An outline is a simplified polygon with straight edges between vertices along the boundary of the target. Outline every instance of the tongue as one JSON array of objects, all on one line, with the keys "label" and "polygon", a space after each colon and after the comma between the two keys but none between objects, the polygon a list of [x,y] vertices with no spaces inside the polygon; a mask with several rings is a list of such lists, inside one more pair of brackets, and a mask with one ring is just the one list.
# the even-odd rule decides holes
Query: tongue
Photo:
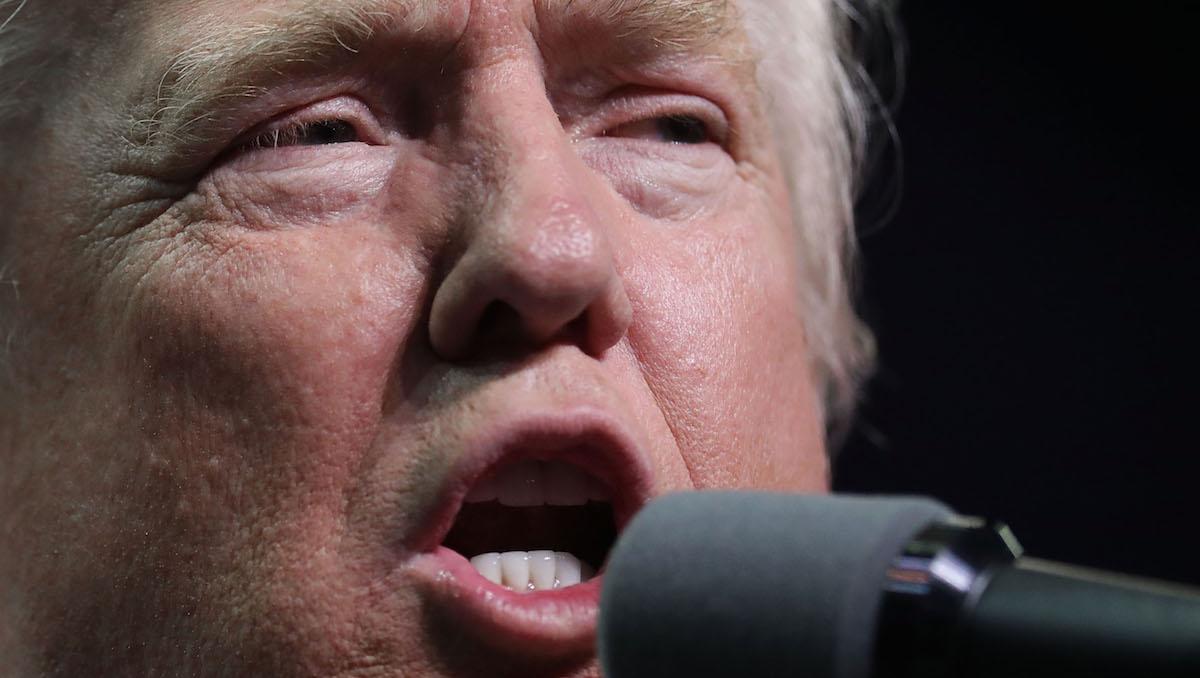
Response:
[{"label": "tongue", "polygon": [[545,591],[572,586],[588,579],[593,575],[592,568],[570,553],[545,550],[530,551],[510,551],[502,553],[491,552],[475,556],[470,561],[477,571],[492,582],[520,592]]}]

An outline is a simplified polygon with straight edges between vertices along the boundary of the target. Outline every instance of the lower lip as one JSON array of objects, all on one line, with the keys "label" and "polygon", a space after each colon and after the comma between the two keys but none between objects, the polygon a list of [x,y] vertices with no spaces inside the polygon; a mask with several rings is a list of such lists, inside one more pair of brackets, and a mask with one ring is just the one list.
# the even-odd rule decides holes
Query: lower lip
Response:
[{"label": "lower lip", "polygon": [[598,576],[580,584],[556,590],[519,593],[498,585],[485,578],[459,553],[440,545],[434,551],[417,556],[412,562],[413,571],[419,580],[428,600],[457,621],[465,633],[474,635],[500,649],[531,655],[556,656],[593,651],[602,577]]}]

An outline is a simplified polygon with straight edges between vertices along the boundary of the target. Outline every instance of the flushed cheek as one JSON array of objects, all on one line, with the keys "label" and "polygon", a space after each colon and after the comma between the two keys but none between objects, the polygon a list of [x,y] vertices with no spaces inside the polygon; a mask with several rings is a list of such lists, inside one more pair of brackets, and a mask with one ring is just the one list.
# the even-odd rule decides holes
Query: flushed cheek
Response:
[{"label": "flushed cheek", "polygon": [[[820,426],[807,370],[802,320],[798,310],[798,290],[785,237],[776,236],[774,216],[749,208],[743,214],[692,223],[687,230],[664,229],[661,242],[638,248],[644,254],[630,269],[630,292],[636,311],[630,338],[695,480],[701,486],[760,486],[768,482],[797,489],[821,489],[824,479]],[[757,472],[766,467],[772,475]]]},{"label": "flushed cheek", "polygon": [[235,496],[250,494],[251,487],[233,487],[234,480],[279,484],[252,501],[284,501],[280,495],[316,491],[334,492],[372,432],[394,356],[416,318],[421,284],[414,263],[373,241],[371,230],[347,226],[320,232],[234,232],[202,244],[182,242],[146,272],[129,301],[125,332],[131,339],[125,361],[138,371],[131,395],[149,419],[143,425],[160,440],[181,441],[179,455],[194,455],[199,442],[229,466],[214,477],[227,479],[225,491]]},{"label": "flushed cheek", "polygon": [[756,487],[810,491],[825,490],[827,475],[823,424],[810,373],[803,317],[800,308],[800,289],[789,248],[777,244],[773,250],[758,249],[759,257],[743,259],[741,270],[749,277],[738,282],[733,297],[735,335],[730,338],[731,368],[721,374],[716,387],[730,399],[738,436],[721,466],[732,466],[743,483]]},{"label": "flushed cheek", "polygon": [[[269,406],[285,421],[335,417],[341,407],[378,397],[401,338],[409,332],[419,313],[428,264],[418,253],[428,217],[416,200],[398,215],[387,212],[386,179],[397,154],[385,148],[346,143],[304,154],[304,148],[287,148],[235,158],[211,172],[192,195],[147,229],[153,236],[124,254],[126,274],[117,277],[111,298],[129,299],[129,331],[139,340],[133,350],[154,376],[169,385],[185,379],[198,380],[188,392],[195,398],[223,401],[242,385],[235,407],[250,410]],[[120,287],[137,285],[132,295]],[[244,397],[262,392],[258,400]]]},{"label": "flushed cheek", "polygon": [[129,391],[132,443],[167,458],[173,483],[202,489],[187,496],[189,521],[248,532],[272,530],[261,542],[307,546],[331,539],[356,467],[377,430],[382,401],[403,342],[412,334],[422,311],[429,265],[419,241],[429,229],[428,205],[417,200],[405,202],[403,210],[388,210],[389,195],[372,179],[385,173],[396,155],[380,148],[351,144],[360,148],[321,147],[303,163],[278,160],[274,154],[234,159],[211,172],[193,194],[125,242],[119,265],[107,273],[97,315],[120,318],[111,334],[117,346],[113,381]]},{"label": "flushed cheek", "polygon": [[[211,591],[227,608],[248,608],[267,638],[287,638],[307,624],[343,641],[352,633],[349,615],[365,606],[363,574],[347,570],[363,560],[346,534],[345,505],[364,453],[375,437],[383,394],[401,345],[418,318],[424,277],[419,263],[382,242],[372,226],[345,224],[327,230],[254,232],[233,228],[192,241],[186,232],[141,275],[128,298],[122,335],[130,339],[123,362],[136,368],[130,391],[134,456],[154,456],[164,463],[156,484],[182,488],[168,507],[180,522],[207,533],[205,549],[222,581],[241,582],[242,590]],[[292,639],[314,651],[330,645],[327,638]],[[276,641],[273,661],[288,654]],[[297,662],[308,651],[293,647]]]}]

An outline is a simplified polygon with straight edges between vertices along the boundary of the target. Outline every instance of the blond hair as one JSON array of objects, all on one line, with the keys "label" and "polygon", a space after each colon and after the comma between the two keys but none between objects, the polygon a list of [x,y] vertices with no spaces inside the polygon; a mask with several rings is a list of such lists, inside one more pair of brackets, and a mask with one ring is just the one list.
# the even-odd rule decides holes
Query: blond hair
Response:
[{"label": "blond hair", "polygon": [[760,54],[759,78],[779,142],[800,242],[798,255],[804,284],[799,292],[806,319],[806,335],[813,378],[822,402],[831,451],[846,432],[864,384],[875,363],[874,337],[854,309],[857,249],[854,214],[869,151],[889,135],[876,133],[891,130],[888,104],[882,100],[863,62],[869,53],[886,55],[877,66],[899,69],[899,55],[889,50],[897,29],[890,0],[840,0],[803,2],[795,0],[747,0],[746,29]]}]

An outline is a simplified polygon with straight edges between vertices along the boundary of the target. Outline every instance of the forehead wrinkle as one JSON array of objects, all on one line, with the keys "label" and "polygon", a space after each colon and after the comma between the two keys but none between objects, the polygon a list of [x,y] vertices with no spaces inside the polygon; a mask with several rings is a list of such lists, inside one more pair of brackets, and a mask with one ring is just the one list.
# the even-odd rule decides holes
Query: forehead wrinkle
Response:
[{"label": "forehead wrinkle", "polygon": [[186,138],[190,130],[213,113],[223,99],[256,96],[263,88],[254,84],[265,77],[280,76],[289,69],[352,58],[375,34],[406,22],[419,31],[430,0],[355,0],[351,2],[326,2],[307,0],[301,3],[257,10],[252,20],[231,25],[223,17],[207,16],[199,21],[186,23],[181,31],[191,36],[186,46],[174,55],[135,119],[128,139],[135,145],[151,145],[166,138]]},{"label": "forehead wrinkle", "polygon": [[[152,146],[164,141],[189,141],[196,126],[212,117],[226,99],[252,98],[264,91],[259,82],[298,68],[349,60],[378,33],[403,28],[419,32],[438,9],[439,0],[346,0],[335,2],[304,0],[274,8],[258,8],[249,21],[231,23],[226,17],[211,15],[185,22],[172,36],[187,35],[185,47],[174,54],[148,95],[135,104],[127,140],[135,147]],[[713,43],[738,25],[733,0],[534,0],[535,8],[563,21],[569,31],[586,40],[598,25],[633,52],[694,50]]]},{"label": "forehead wrinkle", "polygon": [[632,40],[648,43],[660,48],[684,50],[693,48],[722,36],[736,24],[732,2],[728,0],[535,0],[547,10],[556,11],[569,20],[583,19],[585,24],[597,21],[616,30],[616,37],[621,40]]}]

